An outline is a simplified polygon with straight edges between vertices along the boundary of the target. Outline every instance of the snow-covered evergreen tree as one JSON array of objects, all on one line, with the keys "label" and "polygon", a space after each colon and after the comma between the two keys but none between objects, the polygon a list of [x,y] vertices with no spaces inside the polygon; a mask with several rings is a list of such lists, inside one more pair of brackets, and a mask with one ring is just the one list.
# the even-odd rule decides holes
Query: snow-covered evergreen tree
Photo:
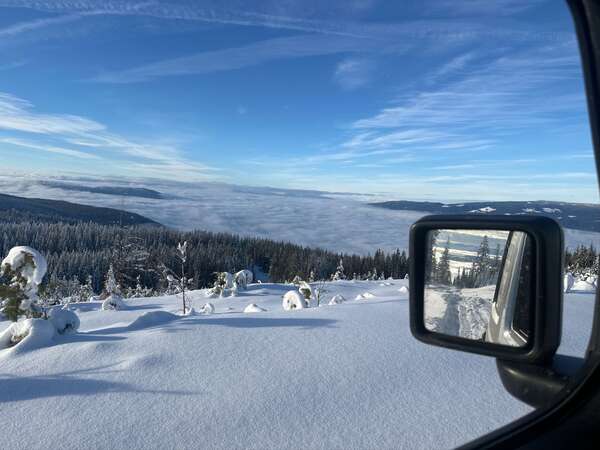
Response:
[{"label": "snow-covered evergreen tree", "polygon": [[30,247],[18,246],[11,249],[0,265],[0,310],[10,321],[17,321],[19,316],[36,317],[45,316],[45,310],[38,302],[38,288],[47,270],[47,264],[45,258],[36,250]]},{"label": "snow-covered evergreen tree", "polygon": [[343,259],[341,257],[336,268],[336,270],[332,277],[332,280],[336,281],[337,280],[344,280],[346,277],[344,271]]},{"label": "snow-covered evergreen tree", "polygon": [[112,264],[110,264],[108,271],[106,275],[105,280],[104,289],[108,297],[109,296],[116,295],[121,296],[121,290],[119,285],[116,279],[114,270]]},{"label": "snow-covered evergreen tree", "polygon": [[449,250],[450,242],[449,238],[448,238],[441,257],[439,263],[437,264],[436,271],[435,281],[440,284],[447,285],[451,283],[450,261],[449,256]]}]

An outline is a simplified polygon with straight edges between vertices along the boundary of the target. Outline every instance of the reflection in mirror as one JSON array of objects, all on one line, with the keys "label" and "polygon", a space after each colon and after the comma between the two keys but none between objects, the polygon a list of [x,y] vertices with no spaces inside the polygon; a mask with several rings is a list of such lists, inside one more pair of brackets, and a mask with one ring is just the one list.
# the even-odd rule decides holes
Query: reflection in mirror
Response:
[{"label": "reflection in mirror", "polygon": [[458,229],[454,230],[433,230],[428,232],[427,254],[425,271],[424,314],[425,325],[428,330],[447,335],[511,346],[523,346],[527,344],[530,328],[530,301],[532,297],[533,275],[532,263],[533,259],[531,239],[526,233],[519,231]]}]

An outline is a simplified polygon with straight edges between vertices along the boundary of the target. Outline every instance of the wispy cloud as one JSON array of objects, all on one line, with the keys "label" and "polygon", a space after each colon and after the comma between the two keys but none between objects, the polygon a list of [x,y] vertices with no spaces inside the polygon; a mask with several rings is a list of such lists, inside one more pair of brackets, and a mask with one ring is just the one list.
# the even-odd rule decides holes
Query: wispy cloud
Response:
[{"label": "wispy cloud", "polygon": [[[572,90],[560,91],[556,83],[568,80],[575,80],[580,76],[577,56],[570,44],[538,48],[508,56],[499,57],[489,62],[477,61],[450,83],[439,83],[437,88],[420,90],[411,95],[402,96],[373,116],[355,121],[352,125],[354,133],[341,147],[353,148],[357,152],[391,148],[396,149],[415,150],[416,145],[431,151],[444,150],[480,151],[491,148],[509,135],[528,129],[564,123],[566,116],[572,121],[585,120],[584,99],[583,94]],[[444,64],[434,74],[444,73],[465,67],[473,58],[464,55],[459,60],[455,58]]]},{"label": "wispy cloud", "polygon": [[24,33],[51,26],[62,25],[82,19],[82,14],[69,14],[56,17],[45,18],[32,20],[30,21],[17,23],[4,28],[0,28],[0,38],[12,37]]},{"label": "wispy cloud", "polygon": [[231,25],[273,28],[341,36],[365,37],[357,24],[313,19],[302,17],[292,17],[284,15],[270,14],[258,5],[251,11],[241,9],[237,2],[214,3],[209,5],[192,3],[177,3],[165,1],[140,2],[136,1],[115,1],[85,0],[53,2],[49,1],[11,0],[0,1],[0,6],[17,7],[22,7],[50,13],[75,14],[79,15],[94,14],[129,16],[138,16],[169,20],[182,20]]},{"label": "wispy cloud", "polygon": [[16,138],[1,138],[0,143],[36,150],[72,157],[83,159],[100,159],[100,157],[94,154],[66,148],[33,142]]},{"label": "wispy cloud", "polygon": [[0,92],[0,129],[21,131],[22,132],[41,134],[81,134],[91,132],[103,131],[106,128],[101,124],[95,121],[79,116],[61,114],[53,115],[36,113],[32,111],[33,105],[27,101],[9,94]]},{"label": "wispy cloud", "polygon": [[95,78],[94,81],[113,83],[127,83],[145,81],[155,78],[167,76],[181,75],[200,74],[238,69],[280,59],[356,52],[376,49],[380,45],[369,39],[328,36],[313,34],[269,39],[238,47],[199,53],[191,56],[165,60],[142,66],[117,72],[103,74]]},{"label": "wispy cloud", "polygon": [[[48,138],[72,145],[92,149],[96,152],[103,152],[103,158],[116,164],[125,157],[127,168],[155,176],[170,177],[175,173],[182,179],[211,179],[220,178],[216,175],[218,169],[190,160],[184,156],[182,151],[172,145],[155,143],[151,144],[136,141],[111,132],[101,123],[81,116],[58,114],[44,114],[36,112],[32,104],[25,100],[5,93],[0,93],[0,128],[15,133],[38,135],[44,135]],[[16,137],[6,137],[1,142],[7,144],[64,155],[87,159],[99,157],[94,154],[59,145],[41,144],[37,142]]]},{"label": "wispy cloud", "polygon": [[512,15],[520,13],[528,9],[539,6],[547,0],[530,0],[526,1],[520,0],[437,0],[430,5],[430,11],[443,12],[447,14],[464,16],[465,15],[471,16],[478,15]]},{"label": "wispy cloud", "polygon": [[347,58],[338,63],[334,75],[334,79],[344,90],[353,90],[365,86],[370,82],[373,70],[375,65],[373,61],[365,58]]}]

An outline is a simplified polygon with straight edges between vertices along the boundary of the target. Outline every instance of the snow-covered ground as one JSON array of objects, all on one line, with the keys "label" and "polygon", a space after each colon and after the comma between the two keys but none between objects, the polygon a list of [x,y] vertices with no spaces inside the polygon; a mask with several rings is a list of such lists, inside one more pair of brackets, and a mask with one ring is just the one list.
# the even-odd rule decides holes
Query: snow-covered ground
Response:
[{"label": "snow-covered ground", "polygon": [[[48,179],[32,176],[0,175],[0,192],[14,195],[62,200],[95,206],[102,206],[123,209],[143,215],[167,226],[185,230],[196,229],[237,234],[291,242],[305,246],[326,248],[334,251],[361,254],[373,253],[379,248],[388,251],[408,248],[408,234],[410,225],[427,213],[417,211],[397,211],[369,206],[364,200],[377,201],[376,197],[329,193],[325,192],[231,185],[222,183],[183,183],[161,180],[139,180],[134,186],[157,190],[166,196],[162,199],[117,196],[86,192],[68,191],[38,183]],[[597,249],[600,245],[600,233],[565,229],[565,239],[567,247],[574,248],[580,244],[588,246],[593,242]],[[70,178],[58,178],[54,181],[74,182],[88,186],[123,186],[123,180],[97,180]]]},{"label": "snow-covered ground", "polygon": [[492,301],[494,297],[495,285],[491,285],[478,288],[469,288],[459,289],[452,286],[429,286],[425,289],[424,302],[425,326],[430,330],[445,334],[477,340],[481,339],[488,326]]},{"label": "snow-covered ground", "polygon": [[[56,337],[54,346],[0,358],[0,417],[3,448],[125,449],[248,448],[265,449],[346,448],[446,448],[459,445],[531,411],[505,392],[497,376],[494,359],[424,345],[415,340],[409,332],[407,292],[399,292],[406,281],[340,281],[328,283],[326,300],[340,293],[348,300],[341,304],[283,312],[282,295],[293,286],[257,283],[235,298],[211,299],[216,311],[211,315],[179,316],[180,300],[174,296],[127,300],[127,311],[101,311],[99,301],[76,306],[81,320],[80,333]],[[567,294],[564,331],[560,353],[582,356],[591,329],[593,294]],[[201,290],[192,293],[197,311],[207,300]],[[268,311],[251,313],[242,312],[250,302]],[[0,332],[9,325],[3,321]]]}]

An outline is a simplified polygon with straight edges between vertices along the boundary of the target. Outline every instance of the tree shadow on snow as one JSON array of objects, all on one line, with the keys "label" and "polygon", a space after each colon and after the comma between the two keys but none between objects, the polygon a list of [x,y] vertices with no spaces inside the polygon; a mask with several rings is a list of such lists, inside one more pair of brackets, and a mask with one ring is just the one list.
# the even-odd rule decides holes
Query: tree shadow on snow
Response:
[{"label": "tree shadow on snow", "polygon": [[152,304],[134,305],[130,304],[132,303],[127,303],[126,306],[126,311],[147,310],[157,310],[161,308],[163,306],[156,304]]},{"label": "tree shadow on snow", "polygon": [[103,375],[108,373],[123,372],[125,371],[111,368],[122,363],[114,363],[114,364],[85,369],[64,372],[53,374],[33,376],[14,376],[6,374],[0,374],[0,403],[6,403],[47,397],[82,396],[95,395],[109,393],[142,393],[176,395],[199,395],[199,392],[172,390],[163,390],[141,389],[131,384],[85,377],[80,377],[87,375]]},{"label": "tree shadow on snow", "polygon": [[184,321],[187,324],[212,325],[218,325],[239,328],[268,328],[293,327],[307,329],[322,327],[332,327],[336,320],[326,319],[296,318],[271,318],[249,317],[234,317],[222,318],[209,316],[206,317],[188,320]]}]

